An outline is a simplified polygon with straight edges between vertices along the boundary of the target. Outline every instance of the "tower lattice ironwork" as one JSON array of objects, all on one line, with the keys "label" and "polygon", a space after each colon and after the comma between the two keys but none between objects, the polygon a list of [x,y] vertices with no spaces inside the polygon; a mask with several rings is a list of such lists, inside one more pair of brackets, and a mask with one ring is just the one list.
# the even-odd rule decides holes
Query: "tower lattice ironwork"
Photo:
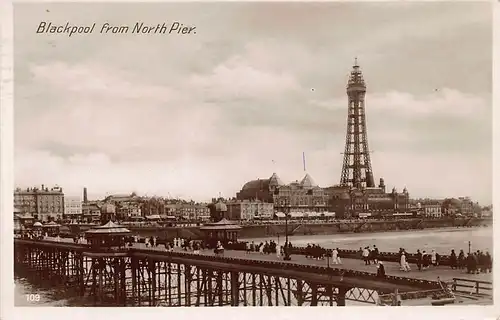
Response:
[{"label": "tower lattice ironwork", "polygon": [[366,124],[365,103],[366,85],[361,71],[356,59],[349,78],[347,86],[348,104],[347,131],[340,185],[358,188],[369,187],[375,187],[374,179],[372,170],[368,145]]}]

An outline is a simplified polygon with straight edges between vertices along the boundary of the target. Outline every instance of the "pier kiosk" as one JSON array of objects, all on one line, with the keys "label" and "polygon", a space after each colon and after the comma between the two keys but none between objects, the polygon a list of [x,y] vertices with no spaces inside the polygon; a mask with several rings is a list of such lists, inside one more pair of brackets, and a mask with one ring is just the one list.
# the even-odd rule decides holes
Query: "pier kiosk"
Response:
[{"label": "pier kiosk", "polygon": [[112,221],[100,226],[95,227],[85,232],[86,238],[92,249],[100,249],[125,248],[125,238],[131,235],[131,231],[121,226],[116,224]]},{"label": "pier kiosk", "polygon": [[53,221],[52,221],[44,225],[43,226],[43,231],[49,235],[50,236],[55,236],[59,234],[60,225]]},{"label": "pier kiosk", "polygon": [[[126,284],[126,263],[128,255],[128,251],[125,247],[125,241],[126,237],[130,236],[131,231],[111,221],[101,226],[94,227],[84,233],[89,244],[89,250],[84,252],[85,259],[89,262],[91,267],[88,272],[84,277],[86,279],[92,278],[89,295],[94,297],[95,302],[99,301],[103,305],[109,303],[112,305],[126,305],[126,294],[125,290]],[[87,284],[84,284],[83,292],[87,291]]]},{"label": "pier kiosk", "polygon": [[235,243],[238,239],[238,235],[241,228],[239,225],[236,225],[225,219],[220,220],[220,221],[212,223],[207,223],[199,229],[204,233],[204,237],[205,241],[210,248],[215,247],[215,246],[219,240],[223,245],[226,245],[230,242]]}]

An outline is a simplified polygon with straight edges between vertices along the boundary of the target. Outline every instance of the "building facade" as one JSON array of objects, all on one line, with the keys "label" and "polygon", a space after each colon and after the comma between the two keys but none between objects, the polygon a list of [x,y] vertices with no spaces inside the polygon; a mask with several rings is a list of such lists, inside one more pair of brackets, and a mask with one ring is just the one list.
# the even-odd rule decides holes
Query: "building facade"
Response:
[{"label": "building facade", "polygon": [[82,203],[82,213],[83,221],[87,223],[97,223],[101,221],[101,206],[104,204],[99,201],[88,201]]},{"label": "building facade", "polygon": [[459,197],[458,199],[460,202],[460,213],[465,216],[473,216],[475,212],[474,207],[474,202],[469,198],[471,197]]},{"label": "building facade", "polygon": [[226,202],[227,208],[224,218],[231,220],[247,220],[247,221],[259,219],[272,219],[274,215],[274,207],[273,203],[268,203],[260,201],[238,200],[234,201]]},{"label": "building facade", "polygon": [[143,216],[141,209],[141,199],[134,193],[128,195],[111,195],[106,197],[103,202],[106,203],[112,204],[115,206],[115,210],[116,218],[120,221]]},{"label": "building facade", "polygon": [[82,207],[82,202],[80,197],[74,196],[67,196],[64,200],[64,219],[76,220],[80,220],[83,216]]},{"label": "building facade", "polygon": [[300,182],[298,180],[289,184],[284,184],[275,172],[269,179],[260,179],[247,182],[237,194],[236,199],[240,201],[247,201],[254,202],[256,201],[273,204],[273,208],[275,212],[281,212],[285,213],[294,212],[322,212],[327,211],[328,198],[324,190],[318,186],[307,173]]},{"label": "building facade", "polygon": [[172,204],[166,204],[167,211],[167,215],[176,217],[179,219],[194,221],[205,221],[209,220],[210,216],[210,210],[208,204],[196,203],[176,203]]},{"label": "building facade", "polygon": [[329,201],[328,206],[331,211],[335,212],[337,218],[346,219],[359,217],[362,214],[370,213],[370,216],[375,217],[389,216],[397,213],[406,212],[411,209],[409,194],[405,187],[401,193],[394,188],[388,193],[383,179],[380,179],[379,187],[368,187],[359,189],[345,186],[336,186],[325,188]]},{"label": "building facade", "polygon": [[42,184],[41,188],[36,187],[24,189],[17,188],[14,192],[14,207],[20,210],[20,212],[29,214],[35,218],[33,219],[45,222],[62,220],[64,212],[64,194],[62,188],[57,186],[49,189]]},{"label": "building facade", "polygon": [[273,174],[269,179],[260,179],[247,182],[236,196],[237,200],[258,201],[272,203],[276,212],[288,213],[293,212],[334,212],[337,219],[358,217],[360,213],[371,213],[371,216],[380,216],[409,211],[410,207],[409,193],[405,187],[401,193],[394,188],[387,194],[384,180],[380,178],[380,183],[378,187],[363,188],[359,189],[346,186],[335,186],[324,188],[317,186],[308,174],[300,181],[296,181],[287,185],[283,184],[277,175]]}]

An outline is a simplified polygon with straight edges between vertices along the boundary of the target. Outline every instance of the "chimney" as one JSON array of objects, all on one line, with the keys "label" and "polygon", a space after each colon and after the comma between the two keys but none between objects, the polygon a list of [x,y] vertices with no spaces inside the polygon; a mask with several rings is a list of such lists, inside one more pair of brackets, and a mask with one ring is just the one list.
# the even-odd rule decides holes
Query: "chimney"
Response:
[{"label": "chimney", "polygon": [[87,189],[85,186],[83,189],[83,202],[86,203],[88,202],[87,193]]},{"label": "chimney", "polygon": [[44,184],[42,184],[41,187],[42,191],[46,190],[44,188]]}]

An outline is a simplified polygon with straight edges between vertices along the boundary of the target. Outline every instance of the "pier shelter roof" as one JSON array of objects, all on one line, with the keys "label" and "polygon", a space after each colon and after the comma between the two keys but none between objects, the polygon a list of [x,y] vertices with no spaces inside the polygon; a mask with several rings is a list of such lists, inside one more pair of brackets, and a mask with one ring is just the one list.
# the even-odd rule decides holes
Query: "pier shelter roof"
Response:
[{"label": "pier shelter roof", "polygon": [[60,227],[60,225],[53,221],[52,221],[44,225],[43,226],[43,227],[52,228]]},{"label": "pier shelter roof", "polygon": [[111,221],[109,221],[109,222],[101,226],[97,226],[87,231],[86,230],[86,234],[93,235],[99,234],[100,235],[126,235],[130,234],[130,230],[127,229],[119,225],[118,225]]},{"label": "pier shelter roof", "polygon": [[219,221],[214,223],[208,223],[199,228],[205,235],[205,241],[209,246],[214,247],[219,240],[222,244],[226,244],[229,242],[237,242],[238,232],[240,231],[241,227],[225,219]]},{"label": "pier shelter roof", "polygon": [[85,232],[86,237],[90,242],[92,247],[97,248],[125,247],[125,237],[132,233],[128,229],[116,224],[112,221],[109,222],[101,226],[97,226]]},{"label": "pier shelter roof", "polygon": [[224,219],[214,223],[208,223],[201,227],[200,226],[200,230],[238,230],[242,228],[238,225],[234,224],[230,221],[224,218]]}]

